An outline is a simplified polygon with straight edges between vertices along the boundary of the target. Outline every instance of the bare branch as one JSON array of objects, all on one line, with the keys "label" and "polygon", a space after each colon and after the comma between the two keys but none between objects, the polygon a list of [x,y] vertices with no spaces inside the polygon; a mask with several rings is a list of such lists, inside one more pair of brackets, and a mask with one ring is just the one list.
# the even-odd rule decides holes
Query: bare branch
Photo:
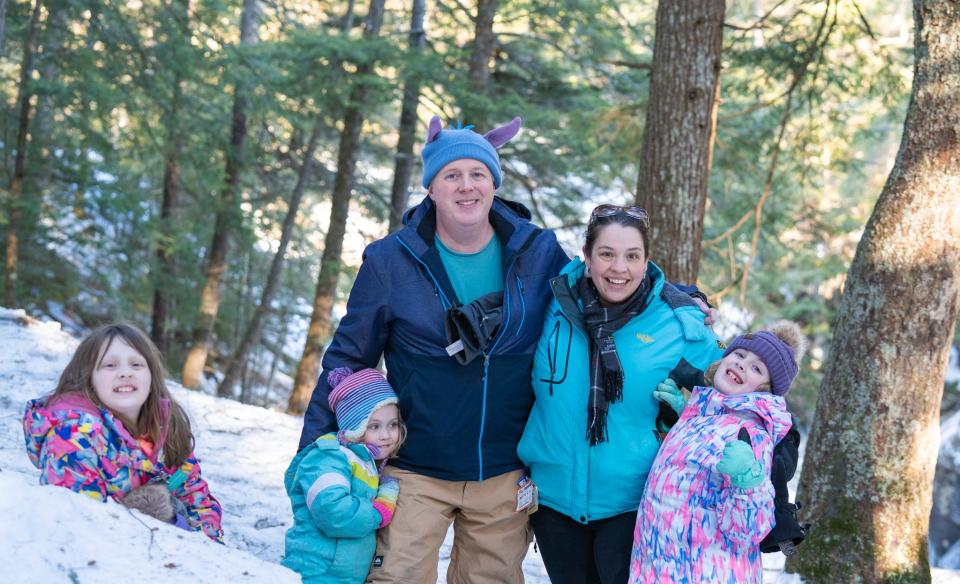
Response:
[{"label": "bare branch", "polygon": [[754,23],[748,26],[740,26],[732,24],[733,23],[724,22],[724,27],[735,30],[746,32],[764,28],[766,20],[772,15],[772,13],[785,4],[788,0],[781,0],[764,14],[757,19]]},{"label": "bare branch", "polygon": [[874,40],[878,40],[878,37],[873,31],[861,9],[858,2],[856,0],[852,0],[852,3],[867,34]]},{"label": "bare branch", "polygon": [[599,63],[630,68],[633,69],[652,71],[652,64],[648,63],[640,63],[621,60],[603,60]]}]

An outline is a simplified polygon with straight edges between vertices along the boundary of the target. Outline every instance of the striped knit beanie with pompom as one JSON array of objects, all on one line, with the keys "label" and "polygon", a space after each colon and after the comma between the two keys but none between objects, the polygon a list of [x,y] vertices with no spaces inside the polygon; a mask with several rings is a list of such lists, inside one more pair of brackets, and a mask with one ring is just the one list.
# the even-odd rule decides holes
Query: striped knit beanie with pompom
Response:
[{"label": "striped knit beanie with pompom", "polygon": [[328,400],[329,405],[336,415],[339,430],[338,435],[344,441],[357,443],[362,442],[370,416],[381,407],[392,404],[397,405],[399,400],[396,394],[382,373],[374,369],[365,369],[355,372],[346,367],[333,369],[328,376],[328,382],[331,388]]},{"label": "striped knit beanie with pompom", "polygon": [[743,348],[756,354],[766,365],[770,379],[772,393],[783,397],[788,393],[799,370],[799,364],[803,357],[807,344],[799,326],[793,321],[781,320],[761,331],[741,335],[728,345],[724,354],[724,358],[738,348]]}]

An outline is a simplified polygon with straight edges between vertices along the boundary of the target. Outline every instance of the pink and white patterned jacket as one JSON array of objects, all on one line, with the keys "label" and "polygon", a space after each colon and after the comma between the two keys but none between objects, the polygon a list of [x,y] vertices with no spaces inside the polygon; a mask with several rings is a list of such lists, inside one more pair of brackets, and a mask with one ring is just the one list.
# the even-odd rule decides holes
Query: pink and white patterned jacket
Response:
[{"label": "pink and white patterned jacket", "polygon": [[728,476],[715,471],[727,442],[736,439],[742,427],[749,433],[754,454],[763,466],[765,476],[769,476],[774,445],[790,430],[791,418],[783,398],[764,392],[728,396],[711,387],[696,387],[679,420],[664,440],[647,480],[636,523],[630,570],[630,584],[701,583],[760,584],[762,580],[761,554],[758,544],[774,525],[774,488],[769,480],[752,489],[732,487]]},{"label": "pink and white patterned jacket", "polygon": [[[41,471],[40,483],[62,486],[102,501],[109,497],[118,501],[131,491],[156,477],[167,478],[179,470],[166,467],[162,460],[163,435],[150,456],[107,408],[99,408],[81,394],[67,394],[55,400],[44,398],[29,401],[24,412],[23,425],[27,453],[32,463]],[[187,479],[171,492],[185,507],[189,527],[203,531],[209,538],[222,543],[221,517],[222,511],[220,504],[210,493],[207,483],[201,478],[199,464],[192,452],[180,469]],[[169,402],[164,402],[164,413],[169,412]]]}]

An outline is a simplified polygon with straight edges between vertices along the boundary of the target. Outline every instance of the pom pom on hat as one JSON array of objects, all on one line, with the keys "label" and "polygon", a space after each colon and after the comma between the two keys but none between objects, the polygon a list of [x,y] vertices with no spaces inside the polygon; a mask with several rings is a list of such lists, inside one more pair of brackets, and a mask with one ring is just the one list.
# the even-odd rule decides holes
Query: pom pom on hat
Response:
[{"label": "pom pom on hat", "polygon": [[354,372],[348,367],[339,367],[330,372],[327,379],[329,385],[331,389],[335,388],[345,379]]},{"label": "pom pom on hat", "polygon": [[353,373],[345,367],[335,369],[328,374],[328,382],[332,388],[327,401],[336,416],[339,430],[338,435],[347,442],[362,442],[370,415],[381,407],[392,404],[398,404],[398,398],[383,374],[374,369],[364,369]]},{"label": "pom pom on hat", "polygon": [[767,367],[771,382],[771,389],[774,394],[782,396],[787,394],[799,370],[799,363],[806,349],[806,341],[798,325],[791,321],[783,320],[775,323],[768,328],[760,331],[739,336],[729,344],[724,354],[725,357],[739,347],[757,354]]},{"label": "pom pom on hat", "polygon": [[797,323],[787,320],[781,320],[770,325],[766,330],[773,334],[793,350],[795,362],[799,364],[802,360],[807,348],[807,341]]}]

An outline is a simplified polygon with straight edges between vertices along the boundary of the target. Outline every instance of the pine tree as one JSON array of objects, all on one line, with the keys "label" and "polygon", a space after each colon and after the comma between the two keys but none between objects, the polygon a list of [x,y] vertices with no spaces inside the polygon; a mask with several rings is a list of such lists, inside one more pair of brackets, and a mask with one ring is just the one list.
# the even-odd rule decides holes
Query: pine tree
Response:
[{"label": "pine tree", "polygon": [[[393,184],[391,189],[390,212],[388,231],[392,232],[402,226],[402,216],[406,208],[409,197],[411,176],[414,163],[413,147],[415,143],[418,117],[417,111],[420,95],[420,76],[415,72],[406,74],[404,83]],[[425,43],[424,21],[425,9],[425,0],[412,0],[411,25],[409,36],[409,47],[406,66],[410,67],[412,62],[423,50]]]},{"label": "pine tree", "polygon": [[[241,176],[243,169],[243,155],[247,133],[247,102],[250,89],[242,79],[235,85],[231,121],[231,136],[225,163],[225,181],[219,197],[212,240],[206,262],[204,286],[192,336],[192,344],[183,368],[182,382],[185,387],[194,388],[199,386],[200,378],[213,337],[213,329],[221,299],[221,287],[228,263],[230,240],[242,217],[238,202]],[[258,40],[258,31],[260,16],[259,0],[244,0],[241,22],[240,46],[255,44]]]},{"label": "pine tree", "polygon": [[[368,61],[358,67],[359,82],[352,90],[339,141],[337,171],[332,194],[330,220],[325,239],[321,265],[305,347],[295,375],[294,386],[288,404],[288,412],[299,413],[305,411],[319,372],[324,339],[330,335],[332,311],[335,298],[337,281],[341,270],[341,255],[359,147],[365,107],[370,88],[364,78],[373,72],[373,63]],[[364,39],[368,41],[378,38],[383,19],[384,0],[370,0],[364,28]]]},{"label": "pine tree", "polygon": [[30,23],[24,43],[18,92],[19,117],[16,138],[16,151],[13,174],[8,197],[8,216],[5,265],[5,292],[4,301],[7,307],[17,307],[18,264],[19,258],[18,254],[19,238],[18,231],[21,227],[22,209],[26,203],[23,199],[23,188],[26,169],[27,144],[30,131],[31,111],[31,80],[35,49],[34,45],[39,25],[42,7],[42,0],[35,0]]}]

